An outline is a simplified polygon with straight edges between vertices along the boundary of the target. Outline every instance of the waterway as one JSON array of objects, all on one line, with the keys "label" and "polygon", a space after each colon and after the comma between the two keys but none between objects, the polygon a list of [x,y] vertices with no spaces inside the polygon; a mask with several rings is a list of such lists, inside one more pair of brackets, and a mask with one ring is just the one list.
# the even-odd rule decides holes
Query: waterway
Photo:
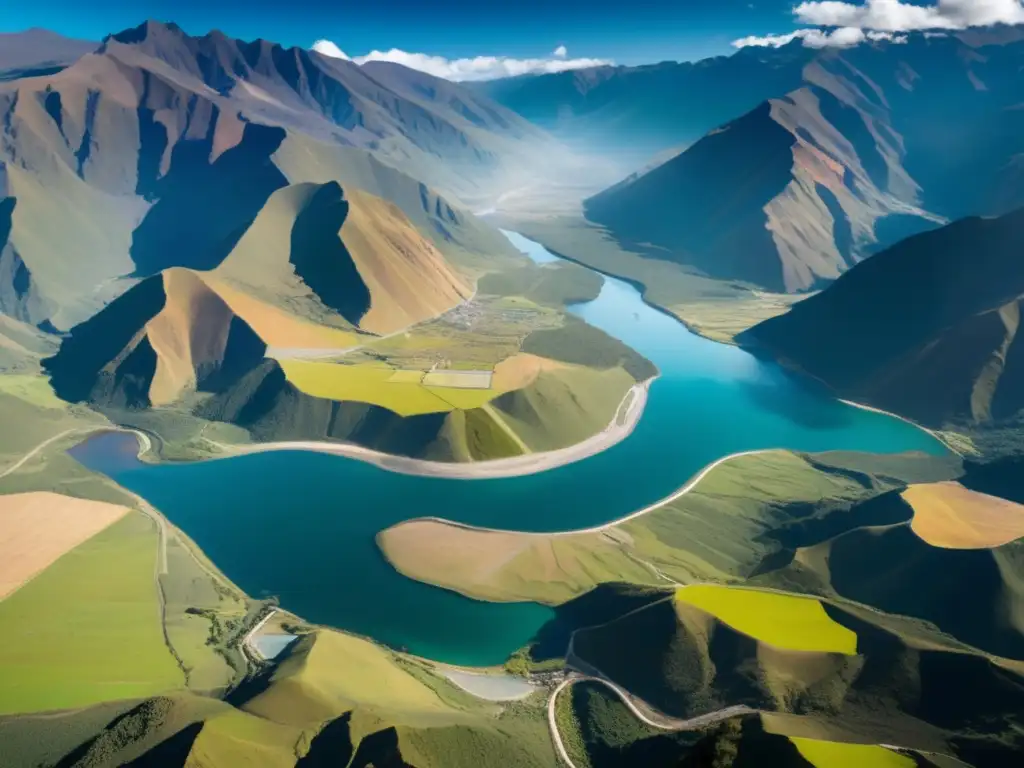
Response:
[{"label": "waterway", "polygon": [[[284,450],[188,464],[146,465],[125,448],[129,435],[107,433],[72,449],[78,459],[144,497],[191,537],[228,577],[253,597],[277,595],[283,607],[313,622],[351,631],[438,661],[463,665],[495,665],[526,643],[555,615],[551,609],[533,603],[497,604],[477,601],[402,577],[382,558],[373,538],[378,531],[412,517],[435,516],[480,526],[542,532],[590,527],[621,518],[672,493],[703,467],[727,454],[763,448],[942,453],[946,450],[932,435],[896,418],[845,405],[816,386],[741,349],[700,338],[670,316],[646,304],[634,286],[606,277],[598,299],[573,307],[572,312],[638,350],[656,364],[662,373],[651,386],[645,412],[630,436],[600,454],[550,470],[520,477],[464,480],[397,474],[358,460],[314,452]],[[559,260],[541,246],[511,232],[510,241],[540,264]]]}]

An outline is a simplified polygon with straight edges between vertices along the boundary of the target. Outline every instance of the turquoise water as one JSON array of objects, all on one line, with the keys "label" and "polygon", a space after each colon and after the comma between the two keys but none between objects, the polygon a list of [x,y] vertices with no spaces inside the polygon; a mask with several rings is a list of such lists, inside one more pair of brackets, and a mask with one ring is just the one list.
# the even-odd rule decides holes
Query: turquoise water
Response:
[{"label": "turquoise water", "polygon": [[[607,277],[599,298],[574,308],[574,313],[631,345],[657,364],[662,374],[652,385],[643,417],[629,438],[599,454],[579,462],[524,477],[464,480],[399,475],[356,460],[312,452],[280,451],[191,464],[147,466],[134,459],[135,439],[124,434],[105,434],[73,449],[77,458],[146,498],[185,531],[230,578],[252,596],[278,595],[282,606],[314,622],[352,631],[439,661],[470,665],[496,664],[530,640],[555,613],[537,604],[492,604],[473,600],[401,577],[382,558],[373,538],[378,531],[410,517],[436,516],[481,526],[534,531],[556,531],[593,526],[617,519],[672,493],[706,465],[727,454],[761,448],[944,453],[944,447],[930,435],[898,419],[848,406],[778,367],[731,346],[714,343],[690,333],[675,319],[645,304],[634,287]],[[528,240],[527,253],[540,262],[558,258]]]}]

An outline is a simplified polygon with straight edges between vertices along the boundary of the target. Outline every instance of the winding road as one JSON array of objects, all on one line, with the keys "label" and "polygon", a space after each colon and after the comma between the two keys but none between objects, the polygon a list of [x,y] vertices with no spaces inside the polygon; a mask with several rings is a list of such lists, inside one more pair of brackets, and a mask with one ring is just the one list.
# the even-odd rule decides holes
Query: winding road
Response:
[{"label": "winding road", "polygon": [[757,711],[744,705],[735,705],[687,719],[671,718],[667,716],[660,722],[649,717],[637,707],[629,693],[614,683],[602,677],[571,673],[553,691],[548,702],[548,724],[554,746],[560,758],[568,768],[579,768],[569,755],[557,727],[556,714],[556,701],[559,694],[576,682],[594,682],[605,686],[614,692],[635,717],[650,727],[672,732],[702,729],[721,721],[738,716],[752,714]]},{"label": "winding road", "polygon": [[67,436],[79,432],[92,431],[88,429],[76,428],[66,430],[51,437],[39,444],[27,453],[18,461],[0,474],[0,480],[14,473],[35,456],[51,444]]}]

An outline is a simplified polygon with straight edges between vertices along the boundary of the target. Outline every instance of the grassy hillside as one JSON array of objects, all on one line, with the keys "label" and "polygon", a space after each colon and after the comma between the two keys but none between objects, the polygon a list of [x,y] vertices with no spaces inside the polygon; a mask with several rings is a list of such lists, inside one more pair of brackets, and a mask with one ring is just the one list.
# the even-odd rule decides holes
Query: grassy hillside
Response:
[{"label": "grassy hillside", "polygon": [[[834,722],[846,729],[842,740],[890,744],[963,756],[968,762],[987,750],[990,756],[980,764],[997,765],[1016,749],[1015,718],[1010,701],[1024,695],[1024,684],[1019,665],[996,665],[976,651],[961,650],[944,642],[943,635],[923,625],[910,635],[885,626],[884,614],[853,614],[834,602],[825,607],[830,618],[858,637],[856,656],[786,649],[739,633],[691,606],[676,610],[669,598],[607,624],[575,633],[570,661],[593,674],[595,669],[664,713],[686,717],[740,702],[765,711],[798,712],[813,723],[820,718],[819,734],[828,733]],[[934,696],[935,686],[958,693],[955,699]]]},{"label": "grassy hillside", "polygon": [[808,457],[782,451],[738,457],[715,468],[690,492],[647,513],[602,532],[548,536],[471,530],[429,521],[409,521],[382,532],[377,541],[390,562],[406,575],[480,598],[495,600],[535,600],[550,604],[560,604],[605,582],[626,581],[663,587],[667,578],[684,584],[707,581],[732,582],[772,570],[790,561],[794,548],[818,542],[864,524],[910,520],[910,509],[858,504],[905,483],[944,479],[958,475],[957,463],[918,458],[877,457],[873,462],[853,456]]},{"label": "grassy hillside", "polygon": [[[640,249],[647,257],[685,264],[716,278],[745,281],[769,290],[794,292],[814,289],[875,252],[909,235],[972,214],[1000,215],[1024,202],[1014,190],[1013,158],[1021,151],[1020,118],[1013,108],[1020,96],[1009,74],[1018,70],[1024,51],[1020,41],[987,45],[952,36],[940,39],[913,34],[898,51],[886,44],[830,49],[810,58],[800,72],[800,84],[774,93],[748,113],[707,131],[698,142],[654,169],[631,177],[584,202],[587,218],[607,228],[620,243]],[[912,88],[907,82],[907,67],[916,74]],[[936,126],[956,124],[948,133]]]}]

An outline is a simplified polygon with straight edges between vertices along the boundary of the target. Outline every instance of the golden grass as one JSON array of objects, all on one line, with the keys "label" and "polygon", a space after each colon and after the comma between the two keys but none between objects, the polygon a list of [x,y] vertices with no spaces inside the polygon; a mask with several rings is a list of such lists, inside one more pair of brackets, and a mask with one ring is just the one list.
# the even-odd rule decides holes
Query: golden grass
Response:
[{"label": "golden grass", "polygon": [[[492,601],[519,601],[523,599],[524,583],[540,582],[548,587],[542,597],[531,593],[533,598],[549,604],[558,604],[591,587],[598,573],[594,561],[617,561],[620,548],[616,532],[555,536],[544,536],[512,532],[475,530],[428,520],[412,520],[378,533],[377,542],[390,563],[406,576]],[[619,572],[621,579],[644,577],[644,568],[634,564],[639,573]],[[616,572],[603,573],[605,580],[614,580]],[[579,556],[583,546],[589,558]]]},{"label": "golden grass", "polygon": [[74,498],[50,492],[41,491],[0,496],[0,530],[4,531],[0,539],[0,599],[6,597],[66,553],[122,517],[130,510],[126,507],[97,501]]},{"label": "golden grass", "polygon": [[398,666],[389,651],[367,640],[338,632],[320,630],[300,641],[298,648],[276,669],[269,688],[244,706],[248,712],[282,723],[304,725],[335,717],[358,706],[373,707],[420,717],[453,712],[433,690]]},{"label": "golden grass", "polygon": [[372,195],[348,188],[345,195],[350,205],[348,214],[341,228],[340,235],[372,297],[371,308],[360,321],[361,328],[377,333],[385,334],[437,315],[455,306],[471,294],[471,290],[451,268],[437,248],[420,234],[397,206]]},{"label": "golden grass", "polygon": [[823,741],[797,737],[789,737],[802,757],[816,768],[914,768],[917,764],[913,759],[880,746]]},{"label": "golden grass", "polygon": [[317,324],[301,318],[269,303],[254,297],[224,280],[207,275],[202,278],[225,302],[237,316],[244,320],[268,346],[283,348],[314,349],[346,349],[361,344],[365,337],[352,331]]},{"label": "golden grass", "polygon": [[786,650],[813,652],[828,652],[856,655],[857,635],[830,618],[817,598],[736,587],[706,584],[681,587],[676,592],[677,602],[695,607],[714,616],[734,629],[767,644]]},{"label": "golden grass", "polygon": [[506,391],[510,391],[523,388],[534,382],[541,372],[555,370],[566,367],[566,364],[550,359],[527,353],[520,353],[504,359],[495,366],[492,379],[492,387]]},{"label": "golden grass", "polygon": [[902,492],[902,497],[915,511],[910,527],[918,537],[932,546],[953,549],[978,549],[999,547],[1024,536],[1024,505],[967,489],[956,481],[911,485]]},{"label": "golden grass", "polygon": [[162,274],[166,299],[164,307],[146,326],[148,338],[157,356],[156,372],[150,386],[149,398],[155,406],[175,401],[187,389],[196,385],[196,371],[201,365],[219,363],[223,356],[233,315],[229,307],[193,272],[180,268],[167,270]]}]

